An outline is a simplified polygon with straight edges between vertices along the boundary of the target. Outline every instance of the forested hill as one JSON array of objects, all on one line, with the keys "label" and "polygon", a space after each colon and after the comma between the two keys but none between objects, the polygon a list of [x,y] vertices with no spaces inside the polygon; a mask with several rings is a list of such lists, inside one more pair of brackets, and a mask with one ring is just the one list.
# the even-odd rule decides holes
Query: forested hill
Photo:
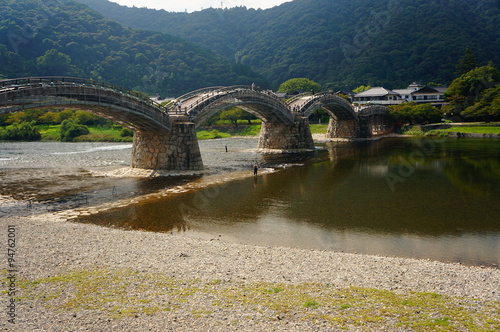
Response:
[{"label": "forested hill", "polygon": [[178,96],[189,91],[208,86],[217,85],[249,84],[253,81],[265,87],[266,81],[245,66],[232,64],[222,57],[178,37],[157,32],[140,31],[124,27],[118,23],[106,18],[82,4],[68,0],[0,0],[0,78],[12,78],[34,76],[72,76],[95,79],[162,96]]},{"label": "forested hill", "polygon": [[491,60],[500,66],[500,0],[295,0],[267,10],[257,10],[240,7],[229,9],[207,9],[192,13],[177,13],[139,8],[127,8],[105,0],[77,0],[89,5],[105,15],[128,26],[169,33],[191,41],[233,61],[239,61],[250,66],[277,84],[294,77],[307,77],[330,87],[352,87],[364,84],[392,87],[405,87],[410,81],[448,83],[455,77],[455,66],[468,47],[478,55],[479,65]]}]

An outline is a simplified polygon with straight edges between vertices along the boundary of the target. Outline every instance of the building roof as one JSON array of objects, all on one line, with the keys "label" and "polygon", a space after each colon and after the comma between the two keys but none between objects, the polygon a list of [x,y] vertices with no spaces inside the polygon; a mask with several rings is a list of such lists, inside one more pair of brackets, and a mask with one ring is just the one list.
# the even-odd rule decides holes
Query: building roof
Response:
[{"label": "building roof", "polygon": [[446,86],[433,86],[432,88],[438,91],[439,92],[443,93],[447,91],[448,87]]},{"label": "building roof", "polygon": [[399,94],[391,90],[383,88],[384,87],[374,87],[362,92],[355,95],[355,97],[373,97],[380,96],[393,95],[397,95]]},{"label": "building roof", "polygon": [[414,92],[416,91],[413,89],[393,89],[395,90],[391,90],[401,95],[410,95]]},{"label": "building roof", "polygon": [[414,94],[424,94],[435,93],[439,93],[439,91],[434,88],[427,86],[425,86],[412,93]]},{"label": "building roof", "polygon": [[422,85],[416,82],[412,82],[407,88],[407,89],[416,90],[420,89],[422,86]]}]

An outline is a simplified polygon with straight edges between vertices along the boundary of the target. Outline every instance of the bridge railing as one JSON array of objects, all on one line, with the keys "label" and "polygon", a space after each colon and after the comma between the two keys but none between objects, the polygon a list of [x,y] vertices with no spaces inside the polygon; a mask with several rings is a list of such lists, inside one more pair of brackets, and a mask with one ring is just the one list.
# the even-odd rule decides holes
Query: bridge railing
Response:
[{"label": "bridge railing", "polygon": [[251,86],[242,85],[240,86],[214,87],[207,88],[196,90],[187,94],[177,98],[177,101],[182,103],[184,101],[191,99],[196,96],[200,96],[194,102],[186,106],[181,106],[180,110],[176,104],[169,110],[170,112],[181,113],[188,115],[195,108],[201,104],[207,101],[218,97],[231,91],[246,90],[251,90]]},{"label": "bridge railing", "polygon": [[294,96],[286,100],[286,103],[289,105],[296,101],[297,100],[303,97],[310,95],[313,95],[309,92],[305,92]]},{"label": "bridge railing", "polygon": [[190,99],[195,96],[217,90],[221,88],[224,88],[224,86],[216,86],[212,87],[208,87],[192,91],[185,94],[181,96],[176,98],[177,101],[184,101]]},{"label": "bridge railing", "polygon": [[23,78],[0,80],[0,93],[4,90],[15,90],[34,87],[37,86],[50,86],[73,85],[78,85],[94,87],[113,91],[139,99],[146,103],[161,109],[164,109],[160,104],[148,98],[144,98],[141,94],[124,88],[119,86],[103,82],[87,79],[70,77],[49,76],[45,77],[37,77]]}]

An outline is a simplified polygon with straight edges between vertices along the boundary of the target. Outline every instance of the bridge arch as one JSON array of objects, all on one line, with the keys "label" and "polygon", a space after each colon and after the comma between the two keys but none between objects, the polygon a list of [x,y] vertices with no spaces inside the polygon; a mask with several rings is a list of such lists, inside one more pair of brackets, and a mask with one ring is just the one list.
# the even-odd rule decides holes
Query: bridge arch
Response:
[{"label": "bridge arch", "polygon": [[259,149],[286,150],[313,149],[314,145],[306,117],[302,116],[298,113],[291,112],[289,106],[277,98],[274,93],[253,88],[249,86],[231,86],[229,87],[217,87],[198,90],[178,98],[177,102],[180,102],[181,109],[197,127],[214,114],[228,108],[237,106],[260,118],[262,123],[259,139]]},{"label": "bridge arch", "polygon": [[0,114],[10,113],[35,108],[45,108],[62,107],[82,109],[121,124],[134,130],[134,138],[132,152],[132,167],[151,169],[198,170],[203,168],[201,156],[193,124],[181,124],[172,122],[167,110],[149,99],[145,99],[130,91],[110,84],[84,79],[65,77],[36,77],[0,81]]},{"label": "bridge arch", "polygon": [[351,137],[356,137],[360,135],[359,130],[358,117],[354,109],[349,101],[331,92],[325,92],[314,94],[306,93],[298,96],[288,101],[288,104],[292,111],[296,111],[302,113],[306,118],[313,114],[316,110],[321,109],[325,110],[330,116],[326,138]]},{"label": "bridge arch", "polygon": [[45,108],[62,107],[82,109],[114,121],[137,131],[165,131],[170,130],[170,119],[167,111],[158,104],[150,100],[142,99],[132,92],[113,85],[86,79],[63,77],[38,77],[36,78],[28,78],[5,80],[0,81],[0,114],[11,113],[36,108]]},{"label": "bridge arch", "polygon": [[349,101],[331,92],[322,92],[324,93],[310,94],[302,94],[288,101],[288,104],[292,110],[295,109],[303,113],[307,118],[319,109],[323,109],[332,117],[342,120],[352,120],[357,118],[356,112]]},{"label": "bridge arch", "polygon": [[176,99],[182,104],[181,108],[190,119],[198,127],[209,118],[216,113],[232,107],[238,107],[243,109],[256,116],[264,122],[292,124],[294,120],[289,108],[277,98],[274,94],[259,90],[253,89],[249,86],[231,86],[229,87],[215,87],[202,89],[191,92]]}]

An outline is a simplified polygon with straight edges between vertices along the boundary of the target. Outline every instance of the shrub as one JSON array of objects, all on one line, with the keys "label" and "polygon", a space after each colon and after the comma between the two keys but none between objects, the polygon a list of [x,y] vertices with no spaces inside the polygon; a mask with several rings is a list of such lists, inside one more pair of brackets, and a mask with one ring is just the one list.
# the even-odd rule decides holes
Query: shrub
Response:
[{"label": "shrub", "polygon": [[128,128],[123,128],[120,133],[120,136],[123,137],[133,137],[133,133],[134,134],[132,130]]},{"label": "shrub", "polygon": [[5,128],[5,129],[0,131],[0,140],[5,140],[28,141],[36,141],[41,139],[41,135],[39,131],[35,126],[35,120],[30,122],[23,122],[19,124],[14,124]]},{"label": "shrub", "polygon": [[63,141],[73,141],[75,137],[88,134],[90,132],[87,126],[81,124],[77,121],[69,119],[66,120],[65,120],[61,123],[60,132],[60,140]]}]

